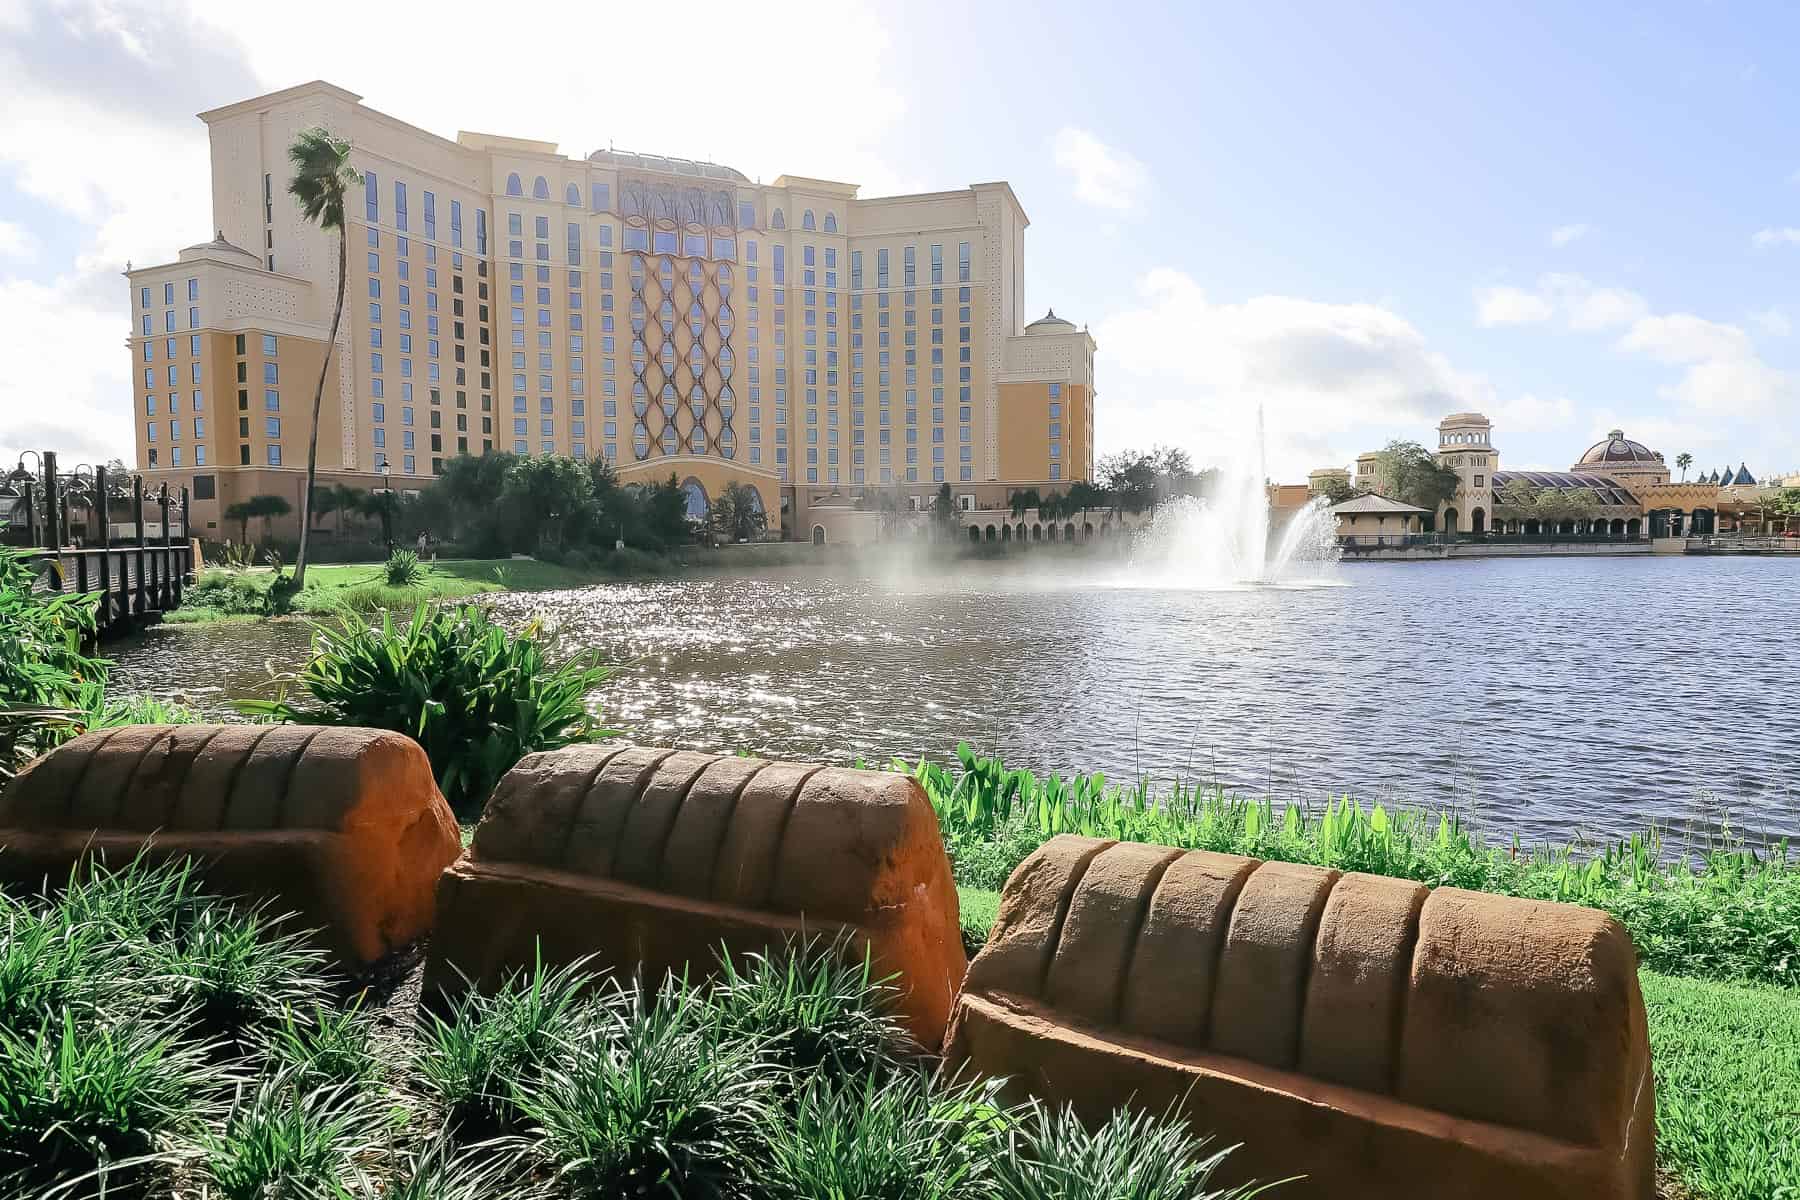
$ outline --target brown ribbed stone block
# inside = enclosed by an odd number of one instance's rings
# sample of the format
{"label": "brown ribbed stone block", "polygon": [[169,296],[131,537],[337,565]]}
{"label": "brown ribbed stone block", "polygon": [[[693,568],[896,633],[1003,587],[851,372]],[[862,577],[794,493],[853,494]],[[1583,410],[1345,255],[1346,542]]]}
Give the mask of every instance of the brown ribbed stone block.
{"label": "brown ribbed stone block", "polygon": [[1069,1104],[1094,1121],[1120,1106],[1181,1109],[1197,1128],[1242,1146],[1228,1159],[1226,1183],[1308,1176],[1280,1190],[1293,1197],[1650,1200],[1653,1184],[1654,1088],[1633,947],[1619,924],[1595,910],[1441,889],[1367,875],[1065,836],[1053,839],[1019,866],[1005,888],[994,933],[971,965],[946,1038],[946,1066],[1009,1079],[1012,1092]]}
{"label": "brown ribbed stone block", "polygon": [[151,862],[192,856],[210,886],[224,893],[263,898],[320,930],[326,943],[351,963],[370,963],[418,939],[433,926],[436,878],[460,851],[457,827],[418,744],[403,736],[382,730],[299,726],[128,726],[86,734],[31,763],[0,796],[0,882],[57,885],[84,856],[99,855],[116,868],[141,854]]}
{"label": "brown ribbed stone block", "polygon": [[922,1044],[938,1046],[966,967],[953,880],[931,806],[916,782],[903,775],[643,748],[603,751],[581,748],[529,756],[500,782],[465,857],[444,872],[439,888],[440,919],[427,963],[427,997],[456,992],[466,981],[485,988],[537,960],[562,963],[585,956],[595,968],[656,979],[669,970],[703,976],[716,968],[721,952],[738,955],[773,949],[796,937],[845,935],[870,952],[877,975],[893,975],[901,1014]]}

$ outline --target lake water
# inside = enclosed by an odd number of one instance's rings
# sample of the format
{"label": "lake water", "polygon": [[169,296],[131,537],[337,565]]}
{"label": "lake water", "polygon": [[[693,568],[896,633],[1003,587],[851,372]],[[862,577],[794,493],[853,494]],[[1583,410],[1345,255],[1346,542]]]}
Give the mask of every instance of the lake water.
{"label": "lake water", "polygon": [[[1034,769],[1215,780],[1240,791],[1317,802],[1332,794],[1460,808],[1493,833],[1516,831],[1530,841],[1627,832],[1651,823],[1715,826],[1725,817],[1746,834],[1800,834],[1800,561],[1714,558],[1533,559],[1342,565],[1334,587],[1213,591],[1130,588],[1115,568],[1051,552],[1027,560],[902,566],[881,575],[789,571],[699,577],[492,598],[508,623],[549,616],[559,647],[597,646],[619,670],[596,698],[606,721],[641,742],[840,762],[924,754],[947,759],[960,739]],[[262,691],[270,671],[296,667],[307,643],[301,622],[160,629],[114,648],[117,687],[179,693],[206,708]]]}

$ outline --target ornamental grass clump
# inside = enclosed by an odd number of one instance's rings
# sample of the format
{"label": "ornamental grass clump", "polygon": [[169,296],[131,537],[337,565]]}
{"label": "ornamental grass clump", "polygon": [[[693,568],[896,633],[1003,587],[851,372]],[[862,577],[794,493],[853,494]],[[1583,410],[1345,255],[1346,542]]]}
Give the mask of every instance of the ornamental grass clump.
{"label": "ornamental grass clump", "polygon": [[994,1163],[1013,1115],[993,1103],[994,1084],[954,1087],[936,1084],[925,1070],[911,1069],[889,1074],[816,1078],[804,1087],[791,1110],[773,1111],[763,1135],[766,1145],[757,1174],[757,1194],[772,1200],[814,1200],[820,1196],[856,1200],[994,1200]]}
{"label": "ornamental grass clump", "polygon": [[423,581],[425,570],[416,551],[397,549],[390,554],[383,567],[383,577],[387,586],[398,588],[416,587]]}
{"label": "ornamental grass clump", "polygon": [[775,953],[758,953],[741,960],[721,953],[719,977],[711,986],[711,1001],[729,1034],[759,1045],[764,1056],[804,1082],[822,1071],[856,1080],[915,1059],[923,1052],[889,1016],[895,994],[890,982],[874,978],[868,951],[847,939],[812,938]]}
{"label": "ornamental grass clump", "polygon": [[194,1169],[217,1200],[331,1200],[369,1194],[370,1185],[362,1163],[381,1145],[383,1113],[370,1097],[349,1084],[305,1090],[294,1077],[278,1071],[259,1080],[238,1094],[222,1126],[206,1128],[197,1136]]}
{"label": "ornamental grass clump", "polygon": [[1214,1147],[1210,1139],[1196,1134],[1179,1115],[1120,1110],[1098,1127],[1089,1127],[1067,1107],[1059,1109],[1037,1106],[1020,1115],[1009,1135],[1009,1152],[995,1157],[995,1200],[1249,1200],[1280,1185],[1246,1185],[1228,1189],[1212,1187],[1212,1179],[1232,1150]]}
{"label": "ornamental grass clump", "polygon": [[186,1039],[181,1021],[161,1015],[96,1018],[65,1008],[60,1014],[44,1013],[34,1029],[0,1028],[0,1196],[51,1196],[55,1186],[68,1185],[65,1194],[96,1195],[110,1184],[115,1194],[167,1154],[171,1137],[194,1130],[219,1072],[209,1063],[209,1048]]}
{"label": "ornamental grass clump", "polygon": [[521,1122],[520,1096],[535,1087],[550,1062],[568,1053],[583,1027],[594,1019],[590,994],[599,983],[582,962],[547,969],[540,960],[532,970],[512,974],[490,993],[468,988],[452,1003],[446,1016],[426,1009],[412,1066],[422,1089],[443,1112],[447,1129],[463,1140],[476,1140],[515,1130]]}
{"label": "ornamental grass clump", "polygon": [[408,624],[397,627],[389,613],[374,627],[354,618],[314,626],[311,653],[301,669],[282,683],[304,694],[304,701],[290,702],[286,691],[274,701],[242,701],[239,708],[255,716],[310,723],[376,727],[404,733],[421,743],[441,790],[462,819],[477,815],[500,777],[524,755],[610,735],[587,708],[587,698],[609,675],[594,655],[585,653],[553,666],[545,660],[540,627],[534,622],[515,635],[497,624],[477,605],[433,609],[421,604]]}
{"label": "ornamental grass clump", "polygon": [[755,1041],[732,1036],[702,993],[674,981],[656,993],[618,990],[601,1005],[600,1016],[565,1053],[547,1066],[535,1087],[520,1091],[518,1103],[529,1124],[517,1143],[522,1154],[556,1179],[558,1194],[577,1200],[653,1195],[708,1200],[744,1195],[744,1183],[762,1153],[762,1135],[783,1082]]}

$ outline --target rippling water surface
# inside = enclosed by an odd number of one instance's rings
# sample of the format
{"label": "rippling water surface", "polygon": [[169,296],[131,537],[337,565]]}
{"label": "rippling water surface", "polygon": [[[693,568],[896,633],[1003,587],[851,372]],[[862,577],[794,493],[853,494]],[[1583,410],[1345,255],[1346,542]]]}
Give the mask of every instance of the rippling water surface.
{"label": "rippling water surface", "polygon": [[[829,760],[950,754],[960,738],[1042,771],[1105,770],[1111,777],[1180,775],[1311,802],[1334,792],[1473,810],[1482,824],[1534,840],[1721,819],[1751,833],[1800,833],[1800,637],[1792,620],[1800,563],[1765,559],[1644,558],[1487,560],[1342,566],[1341,586],[1286,590],[1191,591],[1124,587],[1074,560],[1067,574],[1000,563],[943,564],[881,577],[790,572],[706,577],[493,597],[508,622],[548,615],[560,647],[598,646],[619,671],[596,698],[607,721],[642,742]],[[306,646],[302,623],[159,629],[115,651],[122,688],[180,692],[207,707],[257,690],[272,669],[292,669]]]}

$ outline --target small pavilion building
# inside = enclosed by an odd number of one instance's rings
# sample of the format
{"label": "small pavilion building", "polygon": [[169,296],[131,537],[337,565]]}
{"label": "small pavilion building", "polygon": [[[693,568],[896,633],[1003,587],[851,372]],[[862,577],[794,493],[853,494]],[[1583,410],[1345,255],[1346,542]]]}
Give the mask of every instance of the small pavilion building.
{"label": "small pavilion building", "polygon": [[1431,514],[1425,509],[1372,493],[1366,493],[1335,505],[1326,511],[1335,519],[1336,534],[1340,537],[1366,538],[1389,537],[1397,538],[1425,532],[1424,522]]}

